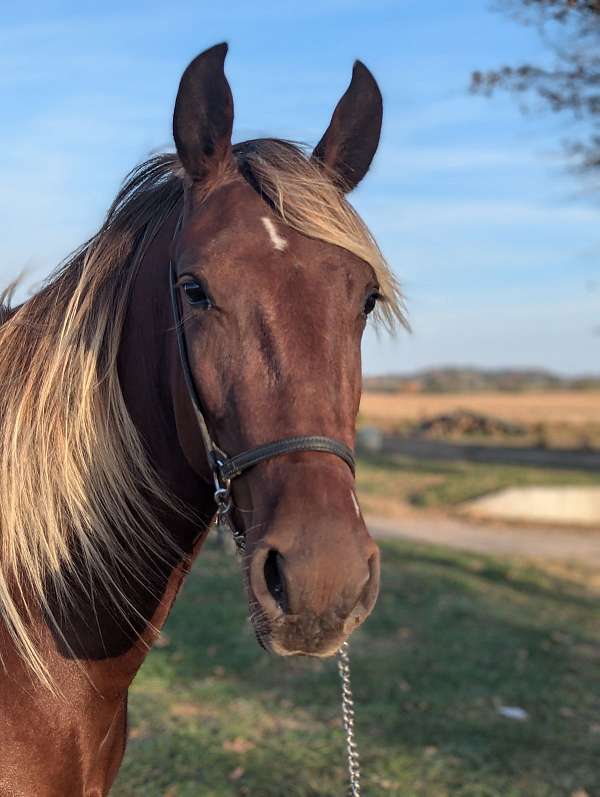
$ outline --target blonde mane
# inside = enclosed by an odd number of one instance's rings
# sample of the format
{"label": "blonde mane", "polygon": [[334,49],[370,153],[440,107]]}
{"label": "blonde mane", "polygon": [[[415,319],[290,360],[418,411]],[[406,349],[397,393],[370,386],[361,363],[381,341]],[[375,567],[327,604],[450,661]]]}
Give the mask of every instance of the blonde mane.
{"label": "blonde mane", "polygon": [[[0,305],[0,460],[0,617],[20,654],[40,681],[55,688],[33,629],[40,616],[58,629],[52,606],[68,607],[73,582],[86,591],[80,574],[109,586],[116,612],[130,609],[120,584],[123,576],[143,580],[146,560],[139,551],[160,557],[173,545],[166,529],[162,528],[149,499],[180,509],[153,470],[126,406],[118,379],[117,360],[130,291],[138,266],[153,238],[183,197],[182,171],[177,156],[161,153],[130,172],[98,233],[64,262],[39,293],[12,311]],[[382,317],[388,325],[403,318],[399,289],[369,231],[333,183],[296,145],[274,140],[262,140],[235,146],[234,152],[242,172],[278,212],[285,223],[307,235],[333,243],[356,254],[372,266],[383,294]]]}

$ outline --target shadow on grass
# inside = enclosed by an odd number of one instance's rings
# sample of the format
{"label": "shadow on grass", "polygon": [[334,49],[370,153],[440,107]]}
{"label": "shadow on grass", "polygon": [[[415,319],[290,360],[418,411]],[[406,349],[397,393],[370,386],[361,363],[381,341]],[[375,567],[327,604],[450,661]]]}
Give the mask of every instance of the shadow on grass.
{"label": "shadow on grass", "polygon": [[[384,544],[382,594],[371,619],[353,636],[353,677],[358,707],[358,728],[366,775],[365,793],[469,797],[561,797],[583,787],[594,795],[600,787],[597,765],[600,737],[596,724],[600,709],[597,669],[600,644],[596,603],[565,584],[530,569],[522,570],[482,557],[442,552],[405,542]],[[115,796],[192,795],[296,795],[300,797],[340,795],[344,790],[343,739],[338,720],[339,694],[334,661],[280,660],[261,652],[246,621],[246,606],[237,562],[208,546],[184,588],[166,630],[168,645],[151,653],[132,693],[133,737]],[[527,721],[508,720],[498,714],[499,705],[517,705],[529,712]]]}
{"label": "shadow on grass", "polygon": [[424,567],[437,567],[445,576],[454,572],[463,583],[463,589],[469,589],[470,582],[476,590],[486,581],[504,587],[510,592],[544,599],[561,610],[567,605],[578,606],[591,611],[598,610],[600,600],[597,594],[587,591],[583,584],[577,585],[546,574],[532,566],[522,563],[516,565],[511,560],[458,552],[448,553],[448,549],[434,546],[420,549],[415,546],[409,550],[404,550],[395,554],[388,548],[388,557],[394,556],[397,565],[406,567],[410,563]]}

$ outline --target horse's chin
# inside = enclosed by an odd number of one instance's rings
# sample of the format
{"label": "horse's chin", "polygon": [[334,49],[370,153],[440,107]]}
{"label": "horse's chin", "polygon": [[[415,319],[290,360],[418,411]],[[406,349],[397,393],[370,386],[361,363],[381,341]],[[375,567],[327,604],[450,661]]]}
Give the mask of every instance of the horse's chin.
{"label": "horse's chin", "polygon": [[341,638],[339,642],[326,646],[321,649],[304,650],[299,648],[295,649],[289,649],[280,644],[276,641],[272,641],[270,645],[270,651],[276,655],[283,657],[298,656],[304,656],[320,658],[329,658],[335,655],[345,640],[345,638]]}
{"label": "horse's chin", "polygon": [[328,658],[335,655],[349,636],[342,631],[335,633],[329,633],[324,637],[316,636],[310,639],[303,636],[298,637],[296,624],[289,622],[289,618],[282,619],[274,624],[268,629],[254,627],[257,642],[265,651],[281,657],[302,656],[321,658]]}

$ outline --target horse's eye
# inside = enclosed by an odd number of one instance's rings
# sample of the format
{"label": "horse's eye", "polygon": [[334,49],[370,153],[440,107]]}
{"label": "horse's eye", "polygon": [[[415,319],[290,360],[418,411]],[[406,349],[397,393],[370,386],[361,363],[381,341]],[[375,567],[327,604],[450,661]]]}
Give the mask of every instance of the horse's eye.
{"label": "horse's eye", "polygon": [[202,307],[207,310],[213,305],[205,290],[201,285],[193,281],[184,282],[182,286],[186,296],[187,301],[192,305]]}
{"label": "horse's eye", "polygon": [[367,316],[373,311],[376,305],[377,301],[381,298],[381,294],[377,291],[372,292],[366,300],[363,311],[364,315]]}

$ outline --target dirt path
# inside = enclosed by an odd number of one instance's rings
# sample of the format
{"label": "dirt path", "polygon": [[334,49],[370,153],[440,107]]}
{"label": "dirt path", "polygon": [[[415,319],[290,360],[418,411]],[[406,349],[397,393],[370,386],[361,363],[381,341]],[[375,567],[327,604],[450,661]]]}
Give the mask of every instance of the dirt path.
{"label": "dirt path", "polygon": [[504,556],[513,556],[567,563],[571,562],[582,564],[591,569],[600,568],[600,531],[594,530],[567,529],[526,526],[487,524],[440,516],[417,517],[410,515],[393,520],[371,516],[367,517],[367,524],[374,537],[407,539],[480,553]]}

